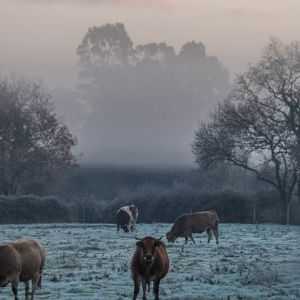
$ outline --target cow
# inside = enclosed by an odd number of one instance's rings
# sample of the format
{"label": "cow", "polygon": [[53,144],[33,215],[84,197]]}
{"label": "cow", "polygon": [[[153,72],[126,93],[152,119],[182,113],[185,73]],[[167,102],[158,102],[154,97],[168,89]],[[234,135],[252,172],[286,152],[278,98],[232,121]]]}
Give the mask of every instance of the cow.
{"label": "cow", "polygon": [[168,272],[169,268],[169,260],[165,244],[161,241],[162,237],[159,240],[149,236],[147,236],[142,239],[139,239],[136,245],[136,249],[131,262],[131,268],[132,276],[134,283],[134,293],[133,300],[137,299],[140,290],[140,286],[142,283],[143,293],[143,300],[147,300],[146,293],[146,287],[148,284],[148,293],[150,290],[150,284],[153,280],[154,283],[153,290],[155,296],[155,300],[159,300],[159,287],[161,279],[165,277]]}
{"label": "cow", "polygon": [[135,225],[138,217],[138,209],[135,205],[131,204],[131,205],[121,207],[117,212],[116,214],[117,222],[117,231],[119,232],[120,227],[126,232],[132,231],[135,229]]}
{"label": "cow", "polygon": [[18,300],[18,286],[19,282],[24,282],[25,286],[25,300],[29,300],[29,281],[32,280],[32,287],[31,300],[33,300],[37,288],[41,286],[43,269],[45,264],[46,254],[45,249],[36,241],[32,239],[23,239],[10,243],[0,244],[0,287],[6,287],[10,282],[15,300]]}
{"label": "cow", "polygon": [[193,238],[192,233],[201,233],[206,231],[208,236],[208,244],[212,238],[212,235],[214,235],[216,240],[217,245],[219,242],[218,235],[218,229],[219,219],[217,213],[214,211],[202,211],[204,212],[187,213],[180,215],[175,221],[170,231],[166,233],[166,237],[168,241],[174,243],[178,237],[185,237],[185,244],[187,244],[189,237],[194,244],[196,242]]}

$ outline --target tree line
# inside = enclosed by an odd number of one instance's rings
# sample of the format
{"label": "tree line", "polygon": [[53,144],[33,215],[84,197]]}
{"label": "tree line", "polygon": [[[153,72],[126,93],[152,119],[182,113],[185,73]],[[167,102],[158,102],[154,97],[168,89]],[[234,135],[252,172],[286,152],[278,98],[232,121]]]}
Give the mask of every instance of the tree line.
{"label": "tree line", "polygon": [[[70,172],[63,177],[60,185],[53,185],[49,187],[46,194],[53,196],[44,196],[45,192],[41,191],[40,196],[34,195],[13,195],[0,197],[0,223],[28,223],[37,222],[41,223],[58,222],[107,223],[116,223],[116,211],[122,206],[134,203],[140,210],[139,223],[166,222],[172,223],[181,213],[205,210],[216,210],[220,217],[221,222],[238,223],[285,223],[285,217],[284,208],[276,191],[263,182],[259,183],[253,175],[239,169],[229,169],[222,166],[217,170],[208,170],[204,172],[192,169],[162,170],[111,168],[87,167],[83,166]],[[291,212],[291,224],[299,224],[300,204],[295,203]],[[253,200],[256,204],[256,211],[253,210]]]}

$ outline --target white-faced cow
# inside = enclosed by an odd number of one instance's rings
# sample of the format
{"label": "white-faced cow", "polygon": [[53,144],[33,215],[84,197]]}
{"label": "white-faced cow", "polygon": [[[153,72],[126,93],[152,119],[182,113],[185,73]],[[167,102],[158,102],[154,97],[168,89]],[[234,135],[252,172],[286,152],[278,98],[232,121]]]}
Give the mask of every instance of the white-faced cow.
{"label": "white-faced cow", "polygon": [[121,227],[125,232],[133,231],[135,227],[136,222],[138,217],[138,208],[134,205],[127,205],[129,206],[124,206],[119,209],[116,214],[117,222],[117,230],[118,232]]}
{"label": "white-faced cow", "polygon": [[133,300],[137,299],[140,290],[140,286],[142,283],[143,293],[143,300],[147,300],[146,293],[146,288],[148,284],[148,293],[150,289],[150,282],[154,282],[153,290],[155,296],[155,300],[159,300],[159,287],[161,279],[165,277],[168,272],[169,268],[169,260],[166,248],[164,243],[160,239],[156,239],[148,236],[140,240],[136,244],[136,250],[132,258],[131,265],[131,269],[132,275],[134,282],[134,293]]}
{"label": "white-faced cow", "polygon": [[37,287],[41,287],[42,273],[44,267],[46,256],[45,250],[37,241],[30,239],[24,239],[12,243],[0,244],[0,287],[4,287],[10,283],[11,285],[15,300],[18,300],[18,286],[19,282],[24,282],[25,286],[25,299],[29,300],[29,281],[32,280],[32,287],[31,300],[33,300]]}
{"label": "white-faced cow", "polygon": [[195,243],[193,238],[192,233],[201,233],[206,231],[208,235],[208,244],[214,234],[216,241],[217,245],[219,243],[218,236],[218,229],[219,219],[217,213],[214,211],[202,211],[204,212],[186,213],[181,215],[177,218],[170,231],[166,235],[167,241],[174,243],[178,237],[185,237],[185,244],[187,244],[189,238]]}

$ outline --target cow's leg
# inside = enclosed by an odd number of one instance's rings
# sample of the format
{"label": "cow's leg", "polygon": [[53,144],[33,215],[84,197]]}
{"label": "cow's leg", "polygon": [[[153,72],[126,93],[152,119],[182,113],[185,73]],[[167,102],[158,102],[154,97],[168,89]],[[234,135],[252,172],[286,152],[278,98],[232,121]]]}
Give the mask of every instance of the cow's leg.
{"label": "cow's leg", "polygon": [[120,228],[120,226],[121,225],[117,224],[117,232],[119,232]]}
{"label": "cow's leg", "polygon": [[189,243],[188,242],[188,236],[186,234],[185,239],[185,244]]}
{"label": "cow's leg", "polygon": [[37,273],[33,276],[32,281],[32,287],[31,300],[34,300],[34,296],[37,288],[38,287],[38,283],[41,275],[40,273]]}
{"label": "cow's leg", "polygon": [[195,244],[195,239],[194,241],[193,237],[191,232],[189,236],[193,243]]}
{"label": "cow's leg", "polygon": [[131,225],[129,224],[125,226],[127,226],[127,232],[131,232]]}
{"label": "cow's leg", "polygon": [[18,278],[19,276],[18,275],[14,277],[11,281],[12,292],[13,292],[15,300],[18,300],[18,288],[19,278]]}
{"label": "cow's leg", "polygon": [[140,291],[140,285],[141,281],[137,278],[134,278],[134,293],[133,300],[136,300]]}
{"label": "cow's leg", "polygon": [[[147,287],[147,283],[143,281],[142,283],[143,293],[143,300],[147,300],[146,291]],[[150,284],[149,282],[148,284]]]}
{"label": "cow's leg", "polygon": [[134,223],[130,224],[130,231],[133,232],[134,230]]}
{"label": "cow's leg", "polygon": [[25,281],[27,282],[24,282],[25,286],[25,300],[29,300],[29,281]]}
{"label": "cow's leg", "polygon": [[133,225],[133,229],[136,233],[137,231],[136,226],[136,222],[134,222]]}
{"label": "cow's leg", "polygon": [[213,229],[213,233],[215,237],[216,240],[216,244],[219,244],[219,238],[218,229]]}
{"label": "cow's leg", "polygon": [[154,289],[155,300],[159,300],[159,288],[160,280],[158,279],[154,281],[154,285],[153,289]]}
{"label": "cow's leg", "polygon": [[212,238],[212,234],[211,229],[207,229],[208,241],[209,244]]}

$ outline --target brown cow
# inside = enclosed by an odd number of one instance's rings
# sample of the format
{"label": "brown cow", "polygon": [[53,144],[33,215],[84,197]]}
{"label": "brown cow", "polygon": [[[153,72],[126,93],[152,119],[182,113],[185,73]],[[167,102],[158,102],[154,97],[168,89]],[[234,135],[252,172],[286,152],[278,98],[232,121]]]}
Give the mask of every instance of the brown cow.
{"label": "brown cow", "polygon": [[214,234],[217,244],[219,243],[218,236],[218,227],[219,219],[217,213],[214,211],[204,211],[202,212],[188,213],[180,215],[176,220],[171,229],[166,235],[167,241],[174,243],[178,237],[185,237],[185,244],[187,244],[189,238],[195,243],[191,233],[201,233],[207,230],[208,238],[208,244],[212,238],[212,234]]}
{"label": "brown cow", "polygon": [[165,277],[168,272],[169,268],[169,261],[167,251],[164,243],[160,239],[156,239],[152,237],[147,236],[136,243],[137,247],[135,252],[132,258],[131,266],[131,270],[134,282],[134,293],[133,300],[136,300],[140,290],[140,285],[142,282],[143,292],[143,300],[147,300],[146,293],[146,285],[148,285],[148,293],[150,289],[150,282],[153,281],[155,286],[153,288],[155,296],[155,300],[159,300],[159,286],[161,279]]}
{"label": "brown cow", "polygon": [[24,282],[25,286],[25,299],[29,300],[29,281],[32,280],[32,287],[31,300],[33,300],[36,289],[41,286],[42,273],[46,257],[45,250],[37,241],[30,239],[22,239],[24,240],[19,240],[12,243],[0,244],[0,287],[3,287],[10,283],[11,283],[14,299],[18,300],[18,286],[19,282]]}

